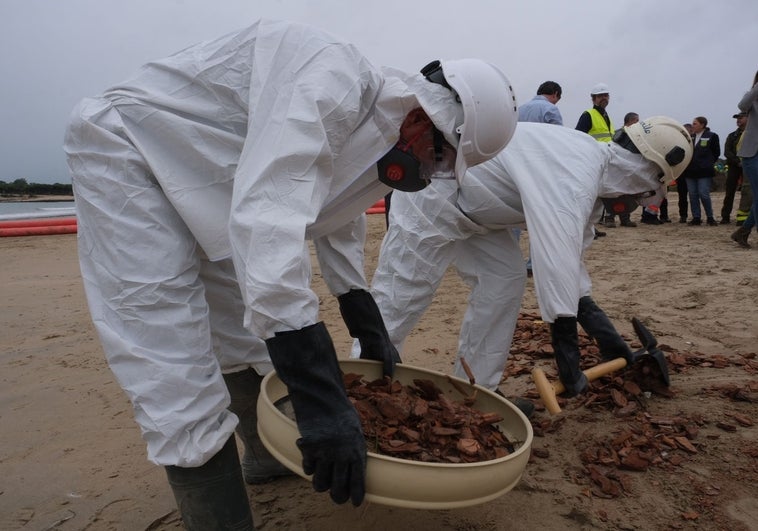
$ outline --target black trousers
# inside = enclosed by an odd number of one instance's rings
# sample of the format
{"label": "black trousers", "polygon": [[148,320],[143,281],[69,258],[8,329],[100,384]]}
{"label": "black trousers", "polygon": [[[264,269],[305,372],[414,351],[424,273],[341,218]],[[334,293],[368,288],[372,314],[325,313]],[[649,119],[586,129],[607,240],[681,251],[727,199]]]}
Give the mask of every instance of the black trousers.
{"label": "black trousers", "polygon": [[684,176],[680,176],[676,181],[677,186],[679,215],[681,219],[686,219],[688,214],[688,191],[686,181]]}

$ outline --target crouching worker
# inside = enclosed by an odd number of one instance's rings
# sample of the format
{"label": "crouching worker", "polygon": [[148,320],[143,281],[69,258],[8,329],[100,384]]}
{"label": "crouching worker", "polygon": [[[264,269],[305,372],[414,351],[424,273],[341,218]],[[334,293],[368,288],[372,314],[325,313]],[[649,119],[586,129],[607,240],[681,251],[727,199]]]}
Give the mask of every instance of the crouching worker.
{"label": "crouching worker", "polygon": [[[624,357],[631,362],[631,350],[591,295],[591,282],[582,257],[593,240],[593,208],[603,200],[617,213],[633,211],[638,205],[658,205],[665,196],[667,187],[686,167],[693,153],[689,136],[679,123],[667,117],[654,117],[621,129],[610,143],[599,143],[584,133],[537,123],[520,123],[510,144],[494,158],[469,170],[459,183],[439,181],[417,194],[395,193],[386,233],[372,282],[372,291],[394,345],[402,352],[404,341],[431,302],[447,268],[453,264],[471,291],[460,331],[455,374],[467,379],[460,360],[464,357],[478,383],[491,390],[498,390],[509,353],[527,277],[520,248],[511,228],[527,224],[535,288],[543,320],[550,324],[557,365],[568,396],[584,392],[588,383],[579,366],[577,323],[596,339],[605,359]],[[519,399],[515,403],[528,415],[530,407]]]}
{"label": "crouching worker", "polygon": [[262,20],[249,27],[144,66],[133,78],[77,105],[64,144],[76,196],[81,269],[90,310],[111,369],[131,401],[151,461],[164,467],[187,529],[252,529],[252,518],[234,438],[235,428],[244,445],[244,478],[258,484],[284,473],[257,437],[255,410],[262,375],[274,367],[289,390],[301,438],[302,465],[317,492],[329,491],[334,502],[361,504],[365,493],[366,446],[358,416],[344,390],[334,346],[318,312],[319,300],[310,287],[311,264],[307,241],[313,240],[328,287],[339,300],[349,332],[365,346],[360,357],[382,361],[387,375],[400,359],[387,334],[363,274],[364,211],[396,186],[420,189],[434,177],[452,178],[503,149],[515,128],[515,102],[507,79],[496,67],[476,59],[435,62],[418,75],[376,68],[353,47],[324,32],[299,24]]}

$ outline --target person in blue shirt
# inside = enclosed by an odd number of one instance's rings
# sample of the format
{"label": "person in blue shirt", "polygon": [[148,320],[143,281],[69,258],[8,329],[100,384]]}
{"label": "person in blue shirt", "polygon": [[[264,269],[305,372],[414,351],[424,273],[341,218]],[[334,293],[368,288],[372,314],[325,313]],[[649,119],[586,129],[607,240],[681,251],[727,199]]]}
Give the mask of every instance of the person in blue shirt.
{"label": "person in blue shirt", "polygon": [[[563,125],[562,115],[557,106],[557,102],[561,99],[562,93],[562,88],[557,82],[551,81],[545,81],[538,88],[536,96],[529,101],[518,108],[518,122],[524,122],[545,123],[559,125]],[[532,273],[531,257],[528,257],[526,263],[527,274],[531,277]],[[514,229],[514,234],[518,240],[520,236],[521,229]]]}
{"label": "person in blue shirt", "polygon": [[557,106],[557,102],[561,99],[562,93],[561,85],[553,81],[544,81],[538,88],[537,95],[528,102],[522,105],[518,109],[518,121],[523,122],[550,123],[549,124],[563,125],[562,116]]}

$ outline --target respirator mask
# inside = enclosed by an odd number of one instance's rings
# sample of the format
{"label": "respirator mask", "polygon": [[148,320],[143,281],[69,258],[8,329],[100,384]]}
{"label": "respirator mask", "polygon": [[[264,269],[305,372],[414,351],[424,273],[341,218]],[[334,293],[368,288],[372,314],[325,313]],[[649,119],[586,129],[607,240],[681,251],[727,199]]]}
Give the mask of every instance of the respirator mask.
{"label": "respirator mask", "polygon": [[394,189],[409,192],[414,192],[422,190],[429,184],[431,179],[456,179],[455,172],[456,150],[445,140],[443,135],[431,124],[426,129],[407,142],[400,141],[386,154],[377,163],[379,179],[382,183]]}

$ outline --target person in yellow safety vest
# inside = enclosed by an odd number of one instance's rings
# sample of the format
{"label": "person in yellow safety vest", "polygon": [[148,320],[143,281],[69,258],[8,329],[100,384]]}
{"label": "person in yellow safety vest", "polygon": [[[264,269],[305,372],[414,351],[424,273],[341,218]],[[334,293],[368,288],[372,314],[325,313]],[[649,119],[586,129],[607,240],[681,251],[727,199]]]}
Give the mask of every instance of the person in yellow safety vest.
{"label": "person in yellow safety vest", "polygon": [[[604,83],[598,83],[591,89],[590,96],[594,107],[583,112],[580,116],[575,129],[587,133],[599,142],[611,142],[614,132],[614,128],[611,120],[605,109],[609,102],[609,87]],[[598,212],[600,219],[606,227],[616,227],[615,214],[604,209],[602,212]],[[631,221],[630,214],[624,212],[619,218],[621,226],[630,227],[636,227],[636,223]]]}
{"label": "person in yellow safety vest", "polygon": [[610,118],[605,110],[609,102],[609,89],[607,85],[603,83],[599,83],[593,87],[590,93],[593,105],[593,107],[583,112],[580,116],[575,129],[582,131],[589,134],[598,141],[605,142],[611,142],[614,129]]}

